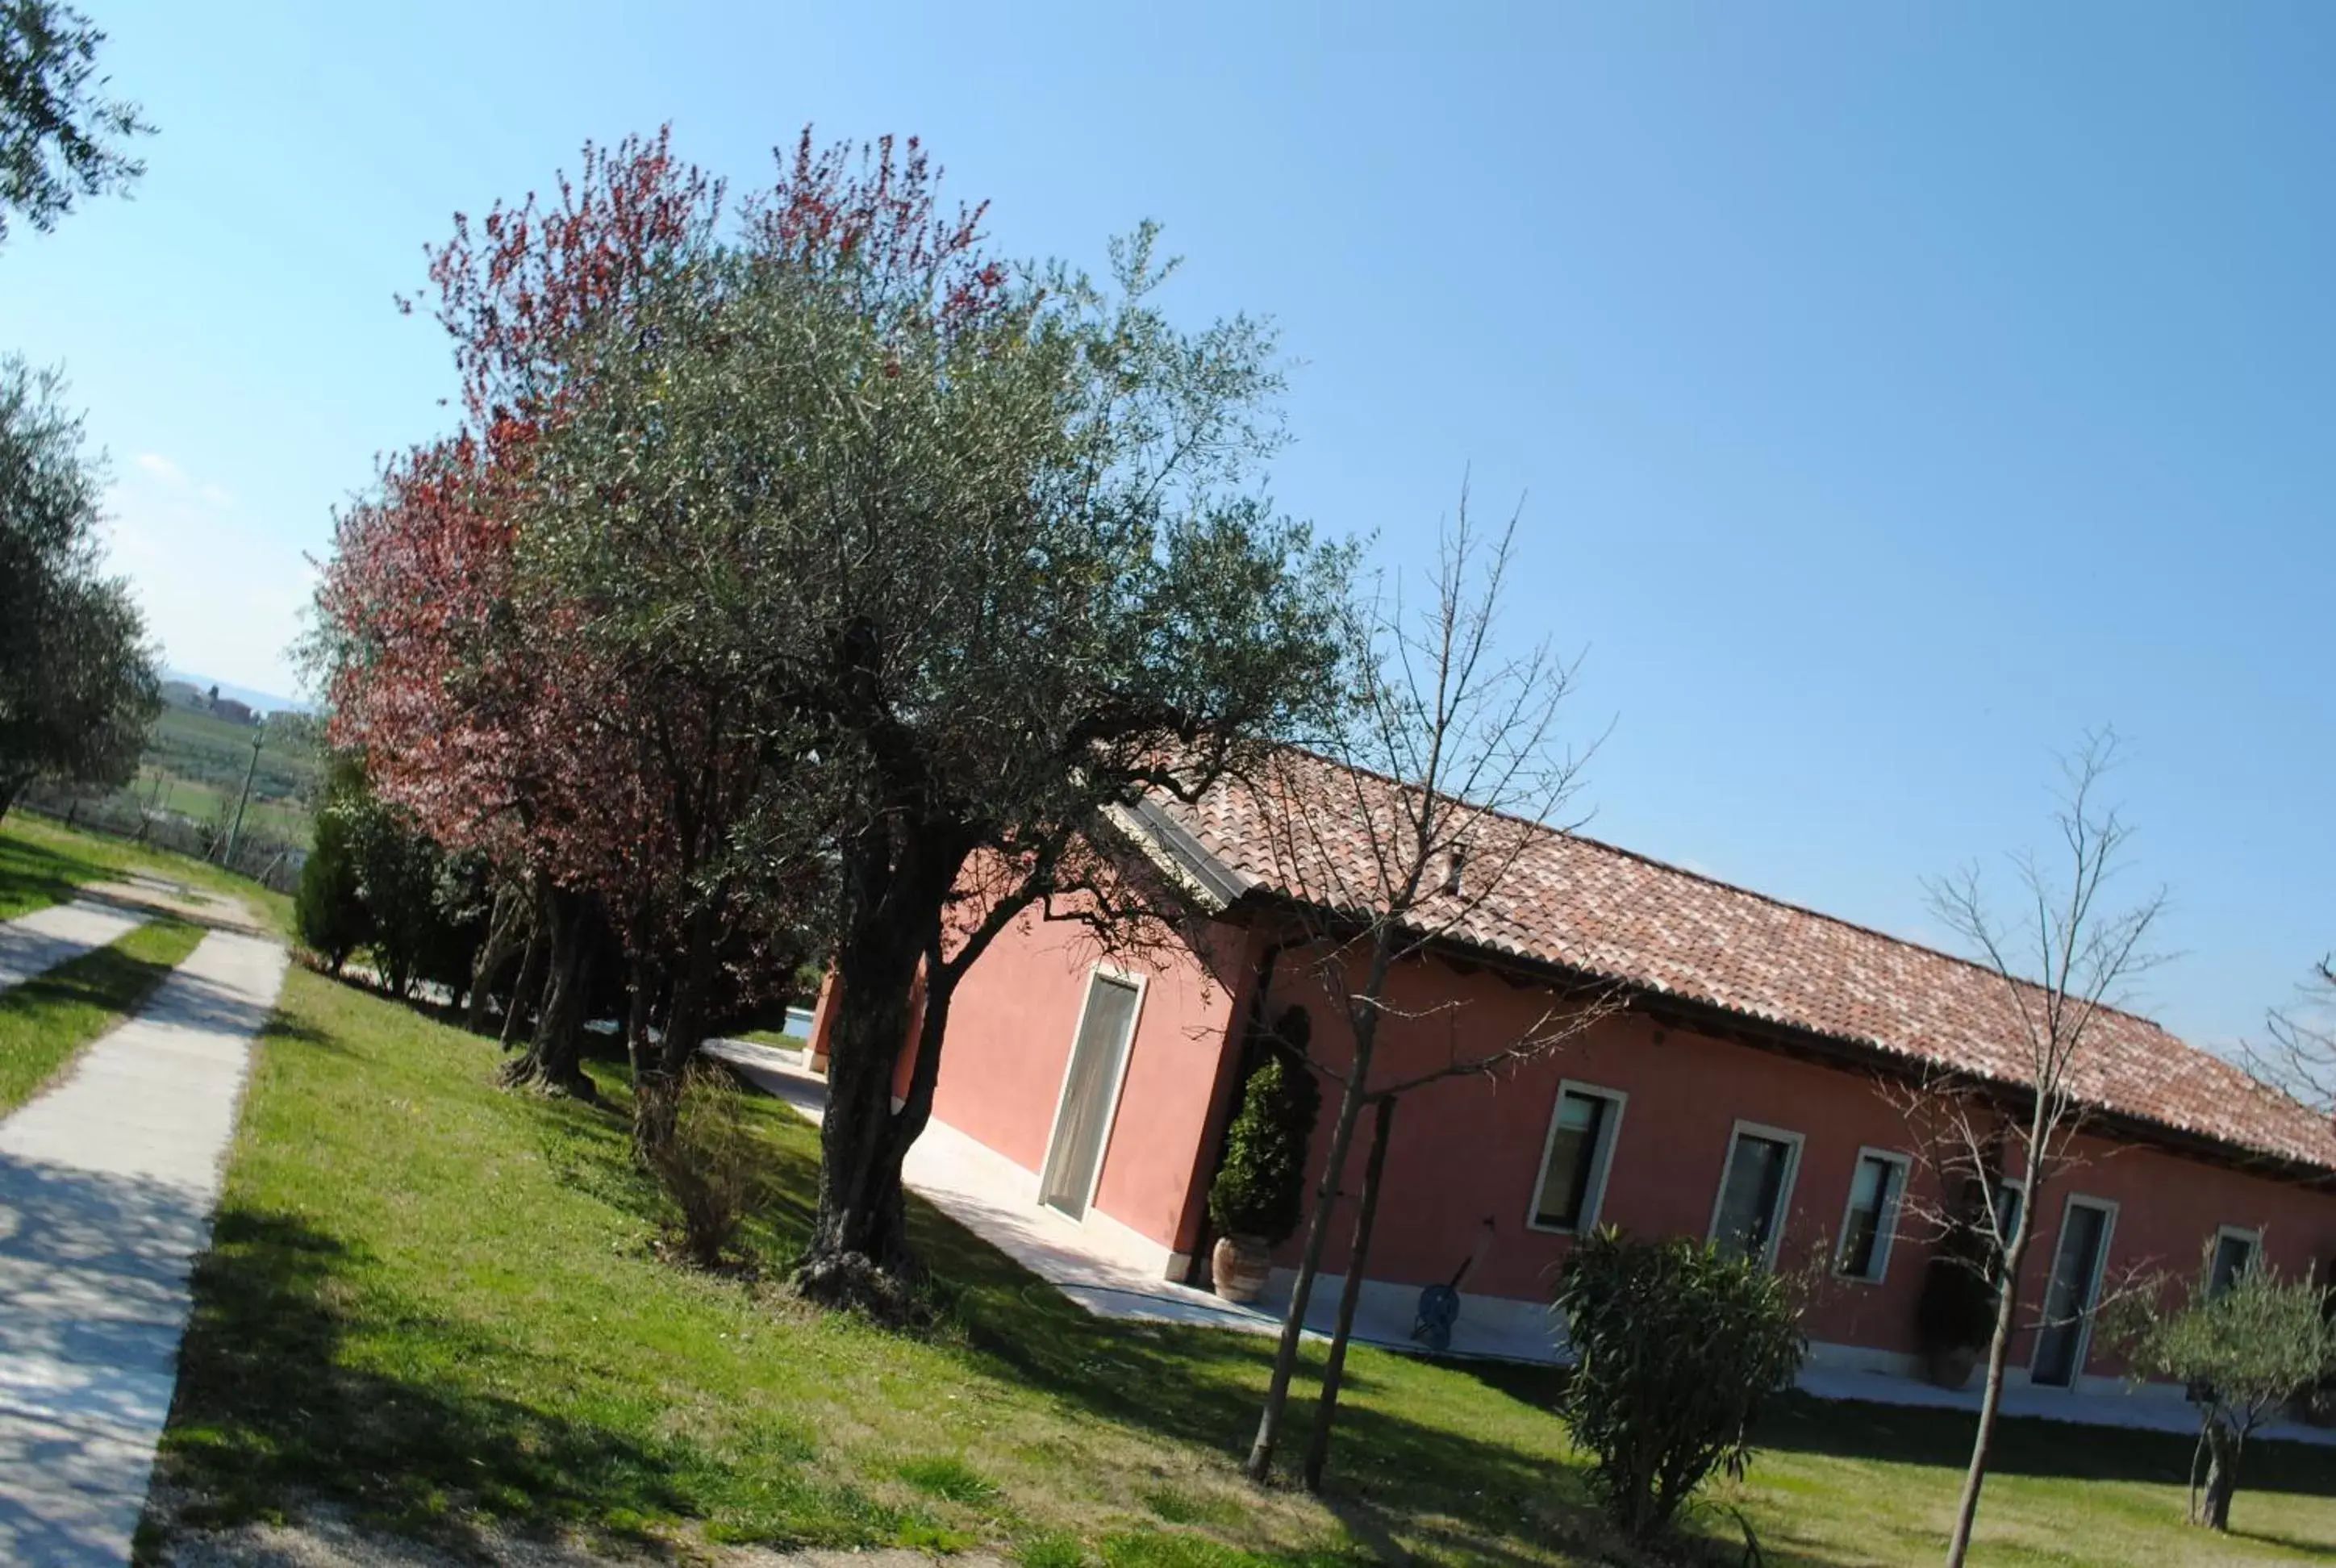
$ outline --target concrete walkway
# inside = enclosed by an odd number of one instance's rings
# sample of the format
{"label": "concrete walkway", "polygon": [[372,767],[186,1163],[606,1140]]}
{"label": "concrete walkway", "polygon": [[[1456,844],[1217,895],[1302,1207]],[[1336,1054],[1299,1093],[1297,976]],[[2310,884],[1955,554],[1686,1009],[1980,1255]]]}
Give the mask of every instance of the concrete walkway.
{"label": "concrete walkway", "polygon": [[0,925],[0,990],[5,990],[99,948],[106,947],[151,918],[148,911],[84,897],[39,910]]}
{"label": "concrete walkway", "polygon": [[238,932],[212,931],[134,1018],[91,1047],[63,1082],[0,1123],[0,1563],[117,1568],[127,1562],[175,1383],[177,1349],[191,1307],[188,1283],[193,1261],[205,1247],[253,1039],[273,1008],[287,960],[279,942]]}
{"label": "concrete walkway", "polygon": [[[1289,1271],[1279,1270],[1264,1298],[1251,1307],[1224,1302],[1214,1294],[1160,1279],[1155,1259],[1124,1246],[1111,1225],[1082,1224],[1038,1203],[1036,1175],[956,1129],[935,1120],[911,1149],[903,1166],[908,1186],[1096,1316],[1278,1334],[1288,1299]],[[2017,1386],[2005,1389],[2006,1416],[2195,1435],[2196,1417],[2185,1401],[2165,1391],[2084,1391]],[[1483,1298],[1467,1299],[1454,1332],[1452,1354],[1462,1358],[1546,1363],[1560,1360],[1564,1351],[1545,1314],[1533,1310],[1496,1315]],[[1977,1411],[1977,1391],[1947,1391],[1916,1378],[1814,1364],[1798,1379],[1803,1391],[1820,1398]],[[802,1052],[726,1039],[709,1041],[705,1049],[815,1123],[824,1111],[825,1081],[807,1070]],[[1355,1340],[1405,1353],[1420,1353],[1409,1332],[1416,1290],[1366,1283],[1355,1328]],[[1308,1330],[1326,1338],[1334,1322],[1338,1280],[1319,1282],[1309,1306]],[[2258,1437],[2336,1446],[2336,1431],[2282,1421]]]}
{"label": "concrete walkway", "polygon": [[[904,1163],[904,1180],[913,1191],[1097,1316],[1279,1335],[1289,1296],[1290,1277],[1282,1271],[1255,1304],[1231,1304],[1211,1292],[1162,1278],[1160,1252],[1105,1217],[1083,1224],[1037,1202],[1037,1176],[952,1126],[935,1119],[910,1149]],[[765,1092],[786,1101],[809,1120],[819,1122],[825,1104],[826,1080],[807,1071],[802,1052],[733,1039],[713,1039],[702,1048]],[[1530,1326],[1462,1321],[1455,1327],[1452,1353],[1463,1358],[1526,1360],[1552,1359],[1545,1316],[1534,1313]],[[1366,1288],[1352,1337],[1358,1342],[1412,1353],[1420,1348],[1409,1337],[1417,1291]],[[1307,1328],[1325,1339],[1334,1327],[1339,1281],[1333,1276],[1310,1297]]]}

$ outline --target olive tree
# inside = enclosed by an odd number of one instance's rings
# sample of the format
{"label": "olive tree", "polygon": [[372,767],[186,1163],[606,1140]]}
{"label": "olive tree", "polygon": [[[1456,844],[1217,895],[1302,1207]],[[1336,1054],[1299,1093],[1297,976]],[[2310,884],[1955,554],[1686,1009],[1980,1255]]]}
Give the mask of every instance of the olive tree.
{"label": "olive tree", "polygon": [[2307,1280],[2285,1281],[2271,1267],[2258,1264],[2216,1289],[2210,1249],[2197,1277],[2183,1287],[2166,1281],[2156,1291],[2133,1294],[2109,1325],[2112,1336],[2124,1341],[2134,1372],[2181,1383],[2200,1417],[2200,1433],[2192,1467],[2189,1512],[2192,1523],[2226,1531],[2246,1441],[2289,1402],[2336,1370],[2336,1326],[2328,1317],[2324,1291]]}
{"label": "olive tree", "polygon": [[[818,1211],[798,1282],[819,1300],[895,1301],[914,1271],[904,1233],[901,1160],[929,1121],[954,989],[993,939],[1016,920],[1084,899],[1088,911],[1140,920],[1143,903],[1099,846],[1110,810],[1154,790],[1192,797],[1338,692],[1336,622],[1348,556],[1275,511],[1256,488],[1257,464],[1278,439],[1273,335],[1245,317],[1186,331],[1156,303],[1171,271],[1147,227],[1114,247],[1109,283],[1060,267],[1008,270],[979,257],[969,217],[935,218],[929,176],[799,167],[735,244],[676,264],[618,328],[581,341],[560,418],[539,453],[542,511],[528,519],[521,574],[578,611],[605,667],[686,667],[697,689],[736,693],[726,712],[766,781],[743,795],[700,881],[816,874],[836,985]],[[901,1105],[892,1096],[904,1045],[915,1057]]]}
{"label": "olive tree", "polygon": [[143,163],[124,151],[131,140],[151,131],[135,104],[105,95],[106,80],[97,74],[96,52],[106,37],[83,14],[55,0],[0,0],[0,239],[6,238],[8,210],[18,212],[37,229],[46,229],[72,208],[75,197],[124,190],[144,172]]}
{"label": "olive tree", "polygon": [[141,614],[122,580],[102,573],[99,532],[105,477],[102,461],[83,452],[82,420],[62,407],[63,378],[13,357],[0,361],[0,816],[35,774],[48,774],[93,784],[117,785],[133,775],[149,726],[161,707],[159,676]]}

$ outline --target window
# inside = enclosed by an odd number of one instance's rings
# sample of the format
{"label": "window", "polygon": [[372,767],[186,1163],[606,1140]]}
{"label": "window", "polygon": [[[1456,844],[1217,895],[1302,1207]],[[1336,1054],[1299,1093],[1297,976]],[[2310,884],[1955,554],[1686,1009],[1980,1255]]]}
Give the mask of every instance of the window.
{"label": "window", "polygon": [[2031,1385],[2077,1388],[2088,1349],[2093,1314],[2117,1213],[2117,1203],[2072,1193],[2067,1200],[2030,1365]]}
{"label": "window", "polygon": [[2008,1242],[2020,1216],[2025,1198],[2025,1183],[2022,1179],[2006,1177],[1999,1180],[1995,1187],[1993,1200],[1998,1237]]}
{"label": "window", "polygon": [[1566,1081],[1560,1086],[1528,1224],[1536,1229],[1569,1232],[1590,1230],[1596,1222],[1626,1096],[1617,1092]]}
{"label": "window", "polygon": [[1710,1238],[1725,1251],[1773,1263],[1787,1207],[1802,1141],[1801,1135],[1738,1122],[1732,1135],[1728,1158],[1715,1207]]}
{"label": "window", "polygon": [[1876,1283],[1883,1278],[1910,1163],[1904,1155],[1861,1148],[1854,1174],[1836,1258],[1836,1271],[1847,1278]]}
{"label": "window", "polygon": [[2218,1231],[2209,1271],[2206,1293],[2210,1298],[2224,1293],[2256,1264],[2260,1251],[2260,1232],[2225,1225]]}

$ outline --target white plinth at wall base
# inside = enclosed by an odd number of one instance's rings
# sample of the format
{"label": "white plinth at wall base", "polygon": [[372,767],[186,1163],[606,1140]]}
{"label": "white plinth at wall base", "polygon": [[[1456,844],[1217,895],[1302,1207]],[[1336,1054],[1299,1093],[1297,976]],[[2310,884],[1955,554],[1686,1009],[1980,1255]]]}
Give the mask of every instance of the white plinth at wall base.
{"label": "white plinth at wall base", "polygon": [[[1241,1306],[1173,1281],[1190,1261],[1095,1208],[1081,1223],[1037,1203],[1037,1176],[959,1131],[936,1120],[908,1154],[903,1174],[910,1188],[1098,1317],[1194,1325],[1259,1334],[1278,1334],[1290,1296],[1291,1271],[1277,1269],[1259,1302]],[[1921,1379],[1915,1357],[1819,1342],[1800,1381],[1804,1390],[1820,1398],[1977,1409],[1977,1394],[1940,1390]],[[1566,1359],[1562,1337],[1543,1301],[1464,1293],[1450,1352],[1456,1357],[1549,1364]],[[2121,1382],[2087,1378],[2078,1391],[2008,1387],[2006,1413],[2109,1426],[2194,1430],[2185,1404],[2149,1393],[2127,1394]],[[706,1048],[814,1121],[824,1108],[825,1082],[804,1068],[802,1053],[723,1040]],[[1419,1349],[1410,1338],[1420,1287],[1368,1280],[1358,1300],[1355,1339],[1363,1343],[1402,1352]],[[1319,1339],[1333,1329],[1343,1276],[1319,1277],[1309,1301],[1306,1327]],[[2336,1446],[2336,1432],[2290,1426],[2275,1436]]]}

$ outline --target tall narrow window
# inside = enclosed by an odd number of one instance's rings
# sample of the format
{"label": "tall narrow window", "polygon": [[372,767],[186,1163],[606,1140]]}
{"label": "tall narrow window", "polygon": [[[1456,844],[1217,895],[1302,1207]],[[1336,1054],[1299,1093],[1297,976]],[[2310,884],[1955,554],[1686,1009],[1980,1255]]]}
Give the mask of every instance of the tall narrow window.
{"label": "tall narrow window", "polygon": [[1569,1083],[1562,1085],[1553,1113],[1530,1221],[1534,1229],[1581,1232],[1595,1225],[1624,1101],[1621,1094]]}
{"label": "tall narrow window", "polygon": [[1725,1252],[1773,1261],[1794,1179],[1801,1139],[1797,1134],[1739,1124],[1733,1136],[1712,1226],[1711,1238]]}
{"label": "tall narrow window", "polygon": [[1836,1259],[1836,1271],[1846,1277],[1872,1283],[1883,1278],[1905,1183],[1908,1163],[1905,1156],[1868,1149],[1860,1151],[1852,1183]]}
{"label": "tall narrow window", "polygon": [[2207,1288],[2208,1297],[2220,1295],[2235,1284],[2256,1262],[2260,1250],[2260,1232],[2225,1225],[2219,1230],[2211,1262]]}
{"label": "tall narrow window", "polygon": [[2020,1217],[2025,1197],[2025,1183],[2021,1179],[2000,1178],[1994,1189],[1993,1200],[1998,1238],[2008,1242]]}

